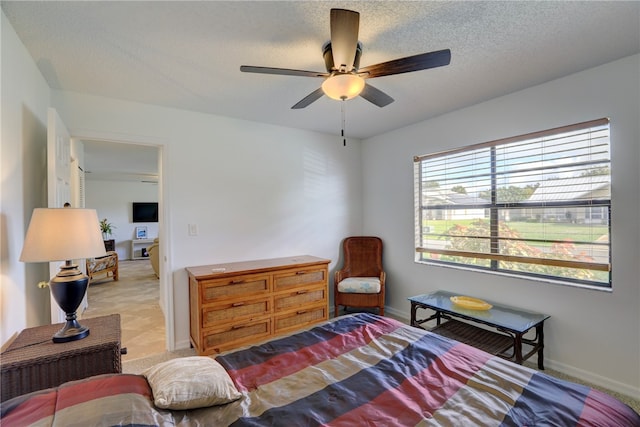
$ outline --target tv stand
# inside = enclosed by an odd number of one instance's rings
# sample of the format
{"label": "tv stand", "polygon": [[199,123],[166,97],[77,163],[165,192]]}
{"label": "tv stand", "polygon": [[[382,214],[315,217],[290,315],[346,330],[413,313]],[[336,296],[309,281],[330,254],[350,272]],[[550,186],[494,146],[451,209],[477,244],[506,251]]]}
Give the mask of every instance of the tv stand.
{"label": "tv stand", "polygon": [[131,260],[149,259],[149,256],[143,256],[143,249],[145,249],[152,243],[154,239],[132,239],[131,242]]}

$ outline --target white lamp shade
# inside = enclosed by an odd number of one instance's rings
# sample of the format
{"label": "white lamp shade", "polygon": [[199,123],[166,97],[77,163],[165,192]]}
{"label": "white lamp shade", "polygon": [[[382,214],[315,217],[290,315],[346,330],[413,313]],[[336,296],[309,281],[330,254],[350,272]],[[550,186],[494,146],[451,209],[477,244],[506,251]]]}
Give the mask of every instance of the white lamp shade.
{"label": "white lamp shade", "polygon": [[324,93],[331,98],[337,100],[349,100],[359,95],[362,91],[364,89],[365,83],[364,79],[357,75],[353,74],[336,74],[329,77],[322,83],[322,88]]}
{"label": "white lamp shade", "polygon": [[20,258],[24,262],[39,262],[62,261],[84,258],[92,258],[106,255],[96,210],[92,209],[64,208],[36,208],[33,212]]}

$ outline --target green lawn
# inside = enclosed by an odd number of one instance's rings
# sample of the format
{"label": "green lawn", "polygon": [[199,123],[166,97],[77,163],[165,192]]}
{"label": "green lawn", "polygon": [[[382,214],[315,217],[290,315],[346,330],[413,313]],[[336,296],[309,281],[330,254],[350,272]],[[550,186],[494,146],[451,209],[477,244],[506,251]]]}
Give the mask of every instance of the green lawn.
{"label": "green lawn", "polygon": [[[589,241],[594,241],[607,234],[607,226],[603,225],[593,225],[562,223],[550,223],[516,222],[512,221],[507,224],[511,229],[518,232],[522,238],[529,239],[562,240],[568,239],[572,240]],[[450,228],[455,225],[468,226],[476,220],[430,220],[425,223],[431,227],[431,232],[437,234],[444,234]]]}

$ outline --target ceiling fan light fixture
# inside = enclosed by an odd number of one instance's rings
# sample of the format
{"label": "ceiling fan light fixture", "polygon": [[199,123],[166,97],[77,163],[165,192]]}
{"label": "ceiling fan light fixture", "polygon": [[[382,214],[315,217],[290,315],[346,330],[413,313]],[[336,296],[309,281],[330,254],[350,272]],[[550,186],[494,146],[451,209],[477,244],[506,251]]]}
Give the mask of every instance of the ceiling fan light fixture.
{"label": "ceiling fan light fixture", "polygon": [[322,51],[326,72],[322,72],[270,67],[261,67],[241,65],[240,72],[298,76],[304,77],[325,78],[321,88],[315,90],[291,107],[293,109],[300,109],[305,108],[325,95],[335,100],[347,100],[358,96],[379,107],[383,107],[392,103],[394,99],[382,91],[372,86],[363,80],[412,72],[449,65],[451,58],[451,51],[447,49],[414,55],[372,65],[361,68],[360,63],[362,52],[362,43],[358,41],[359,25],[359,12],[337,8],[332,8],[330,14],[330,21],[331,39],[323,45]]}
{"label": "ceiling fan light fixture", "polygon": [[327,78],[322,84],[322,91],[329,97],[336,100],[348,100],[358,96],[361,93],[365,86],[365,82],[363,78],[355,74],[347,73],[335,74]]}

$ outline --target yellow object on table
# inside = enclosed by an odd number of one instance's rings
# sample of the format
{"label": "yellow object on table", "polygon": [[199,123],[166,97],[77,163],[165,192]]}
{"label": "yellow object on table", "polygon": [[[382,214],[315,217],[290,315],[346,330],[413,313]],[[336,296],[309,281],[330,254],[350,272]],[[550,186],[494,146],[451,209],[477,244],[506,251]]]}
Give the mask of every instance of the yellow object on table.
{"label": "yellow object on table", "polygon": [[451,296],[450,299],[452,303],[459,306],[467,309],[478,310],[488,310],[492,308],[492,305],[482,300],[476,298],[465,296]]}

